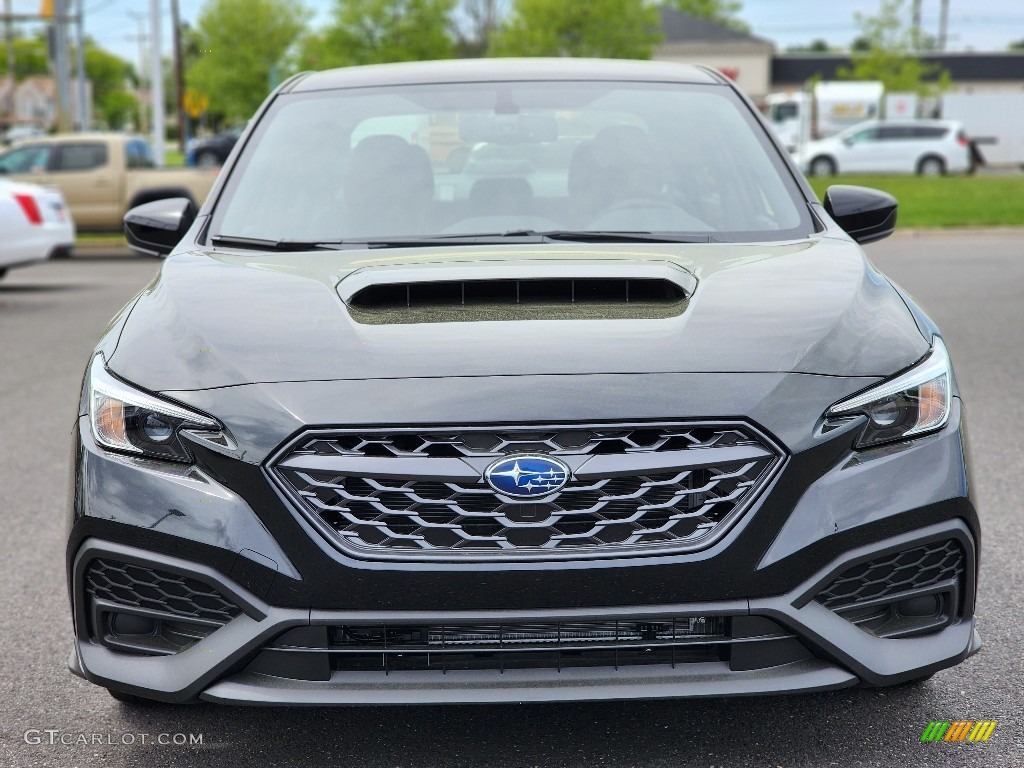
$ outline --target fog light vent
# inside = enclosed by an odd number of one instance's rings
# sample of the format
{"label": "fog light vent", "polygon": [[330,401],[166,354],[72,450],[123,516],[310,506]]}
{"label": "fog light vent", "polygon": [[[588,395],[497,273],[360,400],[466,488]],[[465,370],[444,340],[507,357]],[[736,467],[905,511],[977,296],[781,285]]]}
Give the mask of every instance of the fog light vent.
{"label": "fog light vent", "polygon": [[912,549],[887,555],[853,566],[842,573],[814,598],[827,608],[834,610],[855,606],[904,593],[931,587],[962,578],[965,567],[965,554],[959,542],[952,539],[925,544]]}

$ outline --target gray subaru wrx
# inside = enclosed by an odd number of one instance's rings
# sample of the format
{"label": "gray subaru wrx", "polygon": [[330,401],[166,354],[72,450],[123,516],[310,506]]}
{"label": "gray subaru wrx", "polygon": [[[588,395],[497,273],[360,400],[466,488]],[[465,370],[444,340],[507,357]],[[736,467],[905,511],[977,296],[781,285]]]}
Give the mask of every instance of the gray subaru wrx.
{"label": "gray subaru wrx", "polygon": [[85,376],[75,434],[67,561],[75,634],[70,670],[127,701],[323,704],[529,701],[739,695],[905,684],[960,662],[981,648],[974,617],[980,528],[971,493],[961,402],[942,334],[916,304],[874,268],[859,247],[893,231],[897,201],[873,190],[837,185],[819,202],[747,98],[711,69],[652,63],[563,60],[489,60],[366,67],[299,75],[281,85],[254,116],[199,211],[186,200],[157,201],[129,212],[125,227],[133,248],[167,258],[156,278],[116,316],[96,348]]}

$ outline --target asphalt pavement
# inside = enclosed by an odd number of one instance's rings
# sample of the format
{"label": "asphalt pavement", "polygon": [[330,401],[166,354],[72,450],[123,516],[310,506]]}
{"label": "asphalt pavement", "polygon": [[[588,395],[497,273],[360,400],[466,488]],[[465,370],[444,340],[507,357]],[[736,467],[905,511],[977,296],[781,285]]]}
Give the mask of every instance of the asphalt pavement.
{"label": "asphalt pavement", "polygon": [[[71,632],[65,585],[63,545],[69,440],[82,372],[92,347],[112,314],[156,275],[157,262],[94,249],[86,255],[13,271],[0,284],[0,723],[0,766],[35,768],[50,766],[317,766],[378,767],[663,766],[667,768],[878,766],[988,766],[1024,768],[1024,634],[1021,619],[1024,553],[1024,439],[1024,230],[938,233],[903,233],[867,248],[874,262],[922,302],[945,332],[965,402],[984,532],[978,614],[985,646],[979,655],[917,687],[891,689],[851,689],[823,694],[748,699],[575,704],[329,709],[250,709],[206,705],[127,708],[65,670]],[[930,720],[998,720],[998,725],[987,743],[920,743],[919,738]]]}

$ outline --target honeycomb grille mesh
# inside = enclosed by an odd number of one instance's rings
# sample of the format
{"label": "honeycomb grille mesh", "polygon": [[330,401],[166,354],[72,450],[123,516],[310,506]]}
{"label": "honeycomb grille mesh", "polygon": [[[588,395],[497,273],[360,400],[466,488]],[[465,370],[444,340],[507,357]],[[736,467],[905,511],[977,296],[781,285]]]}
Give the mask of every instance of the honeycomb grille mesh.
{"label": "honeycomb grille mesh", "polygon": [[240,614],[241,610],[213,588],[195,579],[158,570],[143,566],[97,558],[91,561],[85,571],[86,591],[95,598],[125,605],[170,613],[177,616],[225,622]]}
{"label": "honeycomb grille mesh", "polygon": [[959,542],[951,539],[932,543],[879,558],[857,565],[844,572],[816,596],[816,600],[829,609],[840,609],[920,588],[925,588],[953,579],[958,579],[963,576],[965,568],[965,554]]}
{"label": "honeycomb grille mesh", "polygon": [[[508,557],[660,547],[699,547],[738,515],[781,457],[742,425],[604,428],[558,428],[535,431],[467,430],[435,433],[369,432],[308,435],[277,461],[273,473],[308,516],[315,517],[342,548],[415,558],[455,552]],[[375,458],[377,468],[421,458],[423,468],[436,459],[485,460],[526,453],[563,457],[630,457],[634,466],[650,458],[652,469],[581,479],[573,477],[560,491],[533,501],[509,498],[492,489],[481,476],[476,480],[454,480],[422,474],[412,477],[365,474],[301,466],[301,457]],[[709,466],[705,460],[716,448],[757,447],[754,456]],[[669,451],[683,466],[660,466],[656,457]],[[294,456],[297,464],[279,465]]]}

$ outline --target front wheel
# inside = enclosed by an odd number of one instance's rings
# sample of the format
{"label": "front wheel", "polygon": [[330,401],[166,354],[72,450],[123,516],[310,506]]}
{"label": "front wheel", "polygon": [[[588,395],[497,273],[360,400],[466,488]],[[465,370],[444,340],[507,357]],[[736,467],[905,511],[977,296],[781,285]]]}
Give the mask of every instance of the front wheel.
{"label": "front wheel", "polygon": [[196,166],[200,168],[211,168],[219,166],[221,164],[219,159],[213,152],[200,152],[196,158]]}
{"label": "front wheel", "polygon": [[829,176],[835,175],[837,170],[835,161],[828,157],[815,157],[811,162],[809,168],[809,174],[816,177]]}

